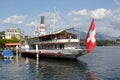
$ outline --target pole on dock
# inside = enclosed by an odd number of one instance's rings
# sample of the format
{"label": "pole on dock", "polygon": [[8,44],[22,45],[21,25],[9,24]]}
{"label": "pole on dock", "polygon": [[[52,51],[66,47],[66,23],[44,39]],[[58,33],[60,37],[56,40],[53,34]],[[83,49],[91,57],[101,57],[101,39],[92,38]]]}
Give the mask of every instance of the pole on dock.
{"label": "pole on dock", "polygon": [[16,45],[16,56],[20,56],[18,55],[19,53],[18,49],[19,49],[18,45]]}
{"label": "pole on dock", "polygon": [[36,43],[36,58],[40,59],[39,58],[39,54],[38,45]]}
{"label": "pole on dock", "polygon": [[22,52],[21,51],[21,44],[19,47],[19,55],[20,57]]}

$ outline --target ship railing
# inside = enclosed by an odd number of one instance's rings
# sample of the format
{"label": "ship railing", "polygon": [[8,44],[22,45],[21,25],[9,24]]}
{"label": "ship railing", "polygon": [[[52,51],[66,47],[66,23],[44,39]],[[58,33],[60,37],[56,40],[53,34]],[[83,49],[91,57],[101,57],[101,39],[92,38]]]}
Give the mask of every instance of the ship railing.
{"label": "ship railing", "polygon": [[34,42],[34,44],[38,44],[49,43],[62,43],[75,42],[79,42],[79,39],[54,39],[56,40],[44,41],[38,42]]}

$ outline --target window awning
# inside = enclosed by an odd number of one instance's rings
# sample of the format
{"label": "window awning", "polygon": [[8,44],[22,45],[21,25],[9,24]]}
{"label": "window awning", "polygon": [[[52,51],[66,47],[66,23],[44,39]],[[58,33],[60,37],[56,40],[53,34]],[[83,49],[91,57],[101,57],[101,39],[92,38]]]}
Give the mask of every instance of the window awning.
{"label": "window awning", "polygon": [[5,43],[5,46],[13,46],[22,45],[20,43]]}

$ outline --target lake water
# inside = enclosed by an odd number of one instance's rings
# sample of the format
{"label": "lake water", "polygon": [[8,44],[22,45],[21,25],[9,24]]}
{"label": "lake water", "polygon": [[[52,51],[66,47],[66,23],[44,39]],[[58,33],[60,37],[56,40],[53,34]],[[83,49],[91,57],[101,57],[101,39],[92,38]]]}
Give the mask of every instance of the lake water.
{"label": "lake water", "polygon": [[113,47],[98,47],[90,54],[89,54],[79,57],[77,61],[68,60],[64,60],[48,59],[44,59],[46,58],[38,60],[32,58],[16,56],[11,60],[6,60],[1,58],[1,55],[0,58],[0,80],[84,80],[91,79],[87,76],[88,74],[88,73],[93,76],[99,79],[100,80],[120,80],[120,46],[117,46]]}

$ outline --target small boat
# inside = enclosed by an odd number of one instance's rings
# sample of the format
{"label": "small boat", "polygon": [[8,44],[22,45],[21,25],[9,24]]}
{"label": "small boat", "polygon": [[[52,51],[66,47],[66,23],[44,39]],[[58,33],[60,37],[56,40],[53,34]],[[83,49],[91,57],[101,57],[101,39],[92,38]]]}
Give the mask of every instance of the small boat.
{"label": "small boat", "polygon": [[3,58],[8,59],[12,59],[14,55],[12,51],[13,50],[4,50],[2,53]]}

